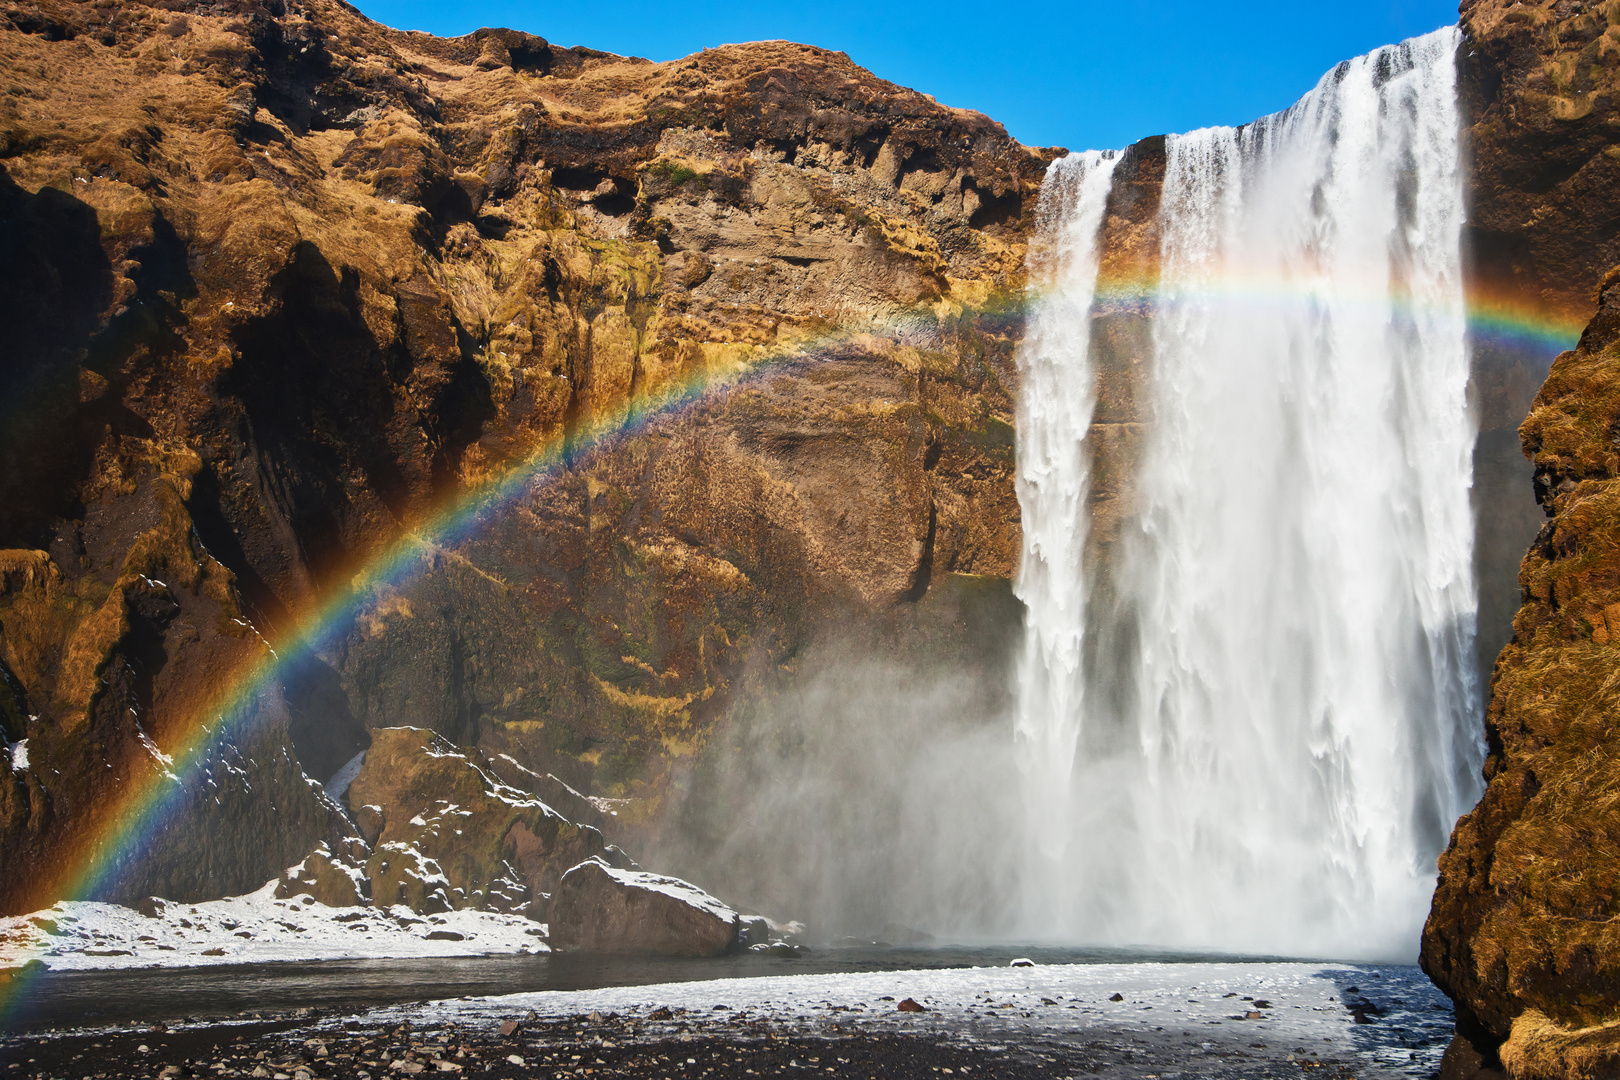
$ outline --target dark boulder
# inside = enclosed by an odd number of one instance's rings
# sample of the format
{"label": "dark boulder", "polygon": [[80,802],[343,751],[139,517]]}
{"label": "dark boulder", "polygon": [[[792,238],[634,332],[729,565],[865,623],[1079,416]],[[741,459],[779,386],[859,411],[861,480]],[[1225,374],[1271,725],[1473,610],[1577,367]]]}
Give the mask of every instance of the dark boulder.
{"label": "dark boulder", "polygon": [[573,867],[561,879],[550,906],[550,943],[555,950],[612,953],[637,953],[677,956],[717,956],[733,949],[739,940],[740,919],[738,913],[689,882],[644,872],[618,869],[596,858]]}

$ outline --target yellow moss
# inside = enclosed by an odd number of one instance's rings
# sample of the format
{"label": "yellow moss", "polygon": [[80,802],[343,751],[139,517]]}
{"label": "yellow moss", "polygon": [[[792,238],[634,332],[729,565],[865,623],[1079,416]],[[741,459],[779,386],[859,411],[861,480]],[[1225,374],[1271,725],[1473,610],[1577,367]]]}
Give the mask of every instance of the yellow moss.
{"label": "yellow moss", "polygon": [[648,695],[624,691],[592,675],[591,680],[601,694],[614,705],[659,718],[665,718],[679,715],[692,703],[697,695],[669,696]]}
{"label": "yellow moss", "polygon": [[101,673],[117,644],[129,630],[127,601],[122,590],[115,589],[95,612],[76,627],[68,641],[58,676],[56,698],[58,715],[63,733],[72,734],[88,723],[90,706],[102,688]]}
{"label": "yellow moss", "polygon": [[59,583],[62,577],[47,552],[39,550],[15,549],[0,549],[0,592],[7,593],[36,588],[45,588]]}
{"label": "yellow moss", "polygon": [[1509,1076],[1516,1080],[1606,1080],[1620,1070],[1620,1018],[1585,1027],[1573,1028],[1560,1025],[1536,1009],[1529,1009],[1514,1020],[1510,1038],[1501,1048],[1500,1055]]}
{"label": "yellow moss", "polygon": [[404,619],[413,619],[415,615],[408,598],[402,595],[393,595],[381,599],[368,609],[360,619],[361,631],[367,638],[374,639],[381,637],[387,632],[386,620],[392,617]]}
{"label": "yellow moss", "polygon": [[695,738],[683,738],[671,735],[665,735],[660,738],[660,743],[666,756],[672,760],[693,757],[703,749],[707,741]]}

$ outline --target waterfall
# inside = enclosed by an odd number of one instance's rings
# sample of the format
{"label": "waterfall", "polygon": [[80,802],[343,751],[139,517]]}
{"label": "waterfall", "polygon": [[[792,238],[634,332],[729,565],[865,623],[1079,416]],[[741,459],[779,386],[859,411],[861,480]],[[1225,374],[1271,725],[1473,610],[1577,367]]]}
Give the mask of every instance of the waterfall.
{"label": "waterfall", "polygon": [[1211,128],[1169,138],[1160,214],[1160,276],[1154,303],[1146,433],[1131,518],[1110,557],[1089,573],[1109,575],[1109,603],[1088,602],[1085,503],[1093,373],[1086,361],[1105,170],[1089,155],[1048,177],[1032,278],[1062,281],[1037,295],[1025,356],[1018,492],[1027,529],[1018,591],[1029,609],[1018,722],[1034,837],[1026,869],[1031,934],[1124,944],[1338,957],[1411,958],[1434,882],[1434,861],[1454,820],[1477,796],[1479,692],[1473,666],[1472,443],[1460,241],[1463,218],[1453,27],[1341,64],[1291,109],[1240,129]]}
{"label": "waterfall", "polygon": [[[1090,319],[1098,273],[1097,241],[1117,159],[1112,152],[1089,151],[1054,161],[1043,184],[1030,263],[1031,288],[1036,298],[1024,344],[1018,355],[1021,384],[1017,430],[1017,493],[1022,510],[1023,556],[1014,589],[1027,611],[1017,730],[1024,756],[1030,816],[1069,820],[1073,793],[1070,776],[1084,703],[1081,657],[1086,596],[1083,562],[1089,465],[1084,439],[1094,407],[1093,370],[1090,360]],[[1061,860],[1069,837],[1065,829],[1029,829],[1037,864]],[[1060,896],[1042,886],[1024,890],[1028,919],[1049,919]]]}

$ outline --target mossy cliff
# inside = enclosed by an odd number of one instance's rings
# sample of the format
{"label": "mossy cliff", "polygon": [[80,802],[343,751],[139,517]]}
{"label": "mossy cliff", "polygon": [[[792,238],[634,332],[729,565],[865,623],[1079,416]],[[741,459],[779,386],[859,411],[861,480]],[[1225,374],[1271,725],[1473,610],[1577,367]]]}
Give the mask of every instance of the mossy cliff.
{"label": "mossy cliff", "polygon": [[[1558,358],[1517,433],[1534,470],[1533,491],[1546,516],[1517,573],[1522,602],[1491,676],[1487,729],[1486,795],[1458,824],[1440,864],[1441,877],[1423,941],[1423,966],[1457,1003],[1459,1036],[1448,1053],[1444,1074],[1456,1078],[1501,1069],[1518,1078],[1608,1077],[1620,1068],[1620,950],[1612,929],[1620,898],[1614,839],[1620,835],[1620,750],[1612,724],[1620,667],[1611,651],[1620,640],[1620,525],[1620,464],[1613,441],[1620,426],[1620,296],[1611,267],[1620,257],[1620,159],[1613,142],[1620,117],[1620,4],[1481,2],[1463,4],[1463,25],[1470,39],[1462,64],[1475,165],[1470,229],[1476,275],[1482,287],[1537,298],[1544,309],[1593,314],[1577,349]],[[1502,411],[1526,373],[1501,368],[1505,378],[1480,386],[1484,406]]]}
{"label": "mossy cliff", "polygon": [[1620,426],[1620,291],[1612,274],[1604,283],[1600,310],[1575,350],[1560,356],[1521,429],[1525,451],[1535,464],[1537,494],[1549,517],[1521,565],[1522,606],[1494,671],[1487,725],[1486,795],[1458,825],[1441,865],[1441,879],[1424,939],[1424,967],[1459,1003],[1459,1028],[1488,1056],[1511,1035],[1503,1053],[1515,1076],[1606,1076],[1620,1064],[1620,946],[1613,924],[1620,907],[1620,735],[1612,721],[1620,700],[1620,666],[1612,651],[1620,642],[1620,462],[1613,435]]}
{"label": "mossy cliff", "polygon": [[[1018,536],[1010,428],[1026,237],[1047,152],[1021,147],[995,123],[878,79],[837,53],[779,42],[724,47],[660,65],[494,29],[451,40],[384,29],[336,0],[85,2],[0,4],[0,346],[6,391],[0,401],[0,717],[30,763],[0,783],[0,863],[38,872],[0,875],[0,911],[24,908],[101,833],[120,792],[150,781],[239,672],[424,516],[531,452],[662,386],[770,366],[739,388],[572,454],[473,541],[426,549],[406,582],[376,593],[319,655],[288,663],[258,697],[259,721],[187,790],[191,805],[129,860],[107,895],[190,898],[255,887],[323,842],[339,851],[353,827],[301,777],[326,780],[380,728],[412,723],[603,794],[638,797],[627,817],[657,818],[672,768],[701,757],[740,672],[785,672],[825,628],[859,624],[893,651],[987,664],[984,622],[1005,623]],[[1001,582],[998,602],[965,606],[930,599],[957,576]]]}

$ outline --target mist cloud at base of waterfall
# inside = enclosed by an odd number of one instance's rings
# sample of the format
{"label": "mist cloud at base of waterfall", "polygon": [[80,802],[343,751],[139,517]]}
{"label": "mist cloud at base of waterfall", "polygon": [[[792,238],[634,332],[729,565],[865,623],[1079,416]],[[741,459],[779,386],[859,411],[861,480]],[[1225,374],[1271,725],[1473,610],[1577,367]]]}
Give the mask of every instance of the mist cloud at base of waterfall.
{"label": "mist cloud at base of waterfall", "polygon": [[1009,676],[953,670],[883,657],[851,643],[825,644],[800,658],[791,677],[759,677],[719,730],[711,763],[679,777],[680,809],[652,852],[650,864],[697,882],[731,902],[775,918],[803,920],[813,940],[829,941],[845,935],[878,941],[898,929],[958,942],[1005,936],[1017,891],[1023,804],[1010,794],[1021,782],[1004,690]]}

